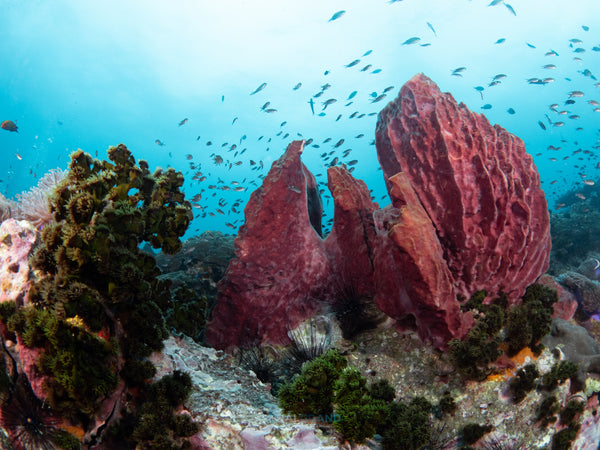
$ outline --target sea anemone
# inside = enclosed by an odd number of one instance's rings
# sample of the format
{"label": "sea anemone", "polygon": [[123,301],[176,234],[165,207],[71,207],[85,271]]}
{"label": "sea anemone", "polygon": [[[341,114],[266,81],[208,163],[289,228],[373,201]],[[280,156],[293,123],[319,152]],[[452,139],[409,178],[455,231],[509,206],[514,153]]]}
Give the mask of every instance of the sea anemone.
{"label": "sea anemone", "polygon": [[17,211],[17,206],[16,202],[8,199],[0,193],[0,223],[12,217],[14,217]]}
{"label": "sea anemone", "polygon": [[27,191],[17,194],[18,205],[17,218],[27,220],[37,227],[40,228],[53,221],[53,214],[50,208],[49,196],[60,182],[64,179],[68,172],[60,169],[52,169],[41,178],[36,186]]}

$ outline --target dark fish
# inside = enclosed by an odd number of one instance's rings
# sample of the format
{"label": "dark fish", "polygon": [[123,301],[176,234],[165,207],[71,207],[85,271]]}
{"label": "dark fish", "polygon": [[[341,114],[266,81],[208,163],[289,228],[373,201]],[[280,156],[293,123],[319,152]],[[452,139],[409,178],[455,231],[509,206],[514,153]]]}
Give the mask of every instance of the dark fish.
{"label": "dark fish", "polygon": [[10,120],[5,120],[0,124],[0,128],[1,128],[10,132],[18,132],[18,128],[15,122],[14,122]]}
{"label": "dark fish", "polygon": [[238,117],[235,117],[232,121],[232,126],[238,119]]}
{"label": "dark fish", "polygon": [[342,114],[339,114],[336,119],[335,122],[336,120],[336,122],[340,120],[342,116]]}
{"label": "dark fish", "polygon": [[515,114],[515,110],[512,108],[510,108],[506,111],[510,114],[513,115]]}
{"label": "dark fish", "polygon": [[532,44],[526,42],[526,45],[531,48],[534,49],[537,47]]}
{"label": "dark fish", "polygon": [[393,87],[395,86],[390,86],[386,87],[383,91],[383,93],[386,93],[395,88]]}
{"label": "dark fish", "polygon": [[267,85],[266,81],[257,88],[252,92],[251,91],[250,95],[253,95],[263,90]]}
{"label": "dark fish", "polygon": [[490,104],[486,104],[482,106],[481,109],[488,110],[492,108],[492,105]]}
{"label": "dark fish", "polygon": [[312,98],[310,98],[311,99],[307,102],[311,105],[310,106],[313,116],[315,114],[314,109],[314,102]]}
{"label": "dark fish", "polygon": [[340,139],[334,146],[334,148],[338,148],[339,147],[344,143],[344,139]]}
{"label": "dark fish", "polygon": [[418,37],[411,37],[402,43],[402,45],[411,45],[416,43],[420,41],[421,39]]}
{"label": "dark fish", "polygon": [[362,72],[364,72],[370,69],[372,66],[373,65],[369,64],[367,65],[360,70]]}
{"label": "dark fish", "polygon": [[341,10],[336,12],[335,12],[329,20],[328,22],[330,22],[338,19],[344,15],[346,11],[345,10]]}
{"label": "dark fish", "polygon": [[278,110],[273,108],[269,108],[264,111],[267,113],[273,113],[277,111]]}
{"label": "dark fish", "polygon": [[185,125],[188,122],[188,118],[184,118],[186,119],[181,120],[178,125],[179,126]]}
{"label": "dark fish", "polygon": [[[156,139],[155,142],[158,146],[164,146],[165,144],[158,139]],[[2,125],[2,128],[4,128],[4,122]]]}
{"label": "dark fish", "polygon": [[360,59],[356,59],[349,63],[350,64],[345,65],[345,67],[349,68],[357,65],[360,61]]}
{"label": "dark fish", "polygon": [[385,95],[387,94],[382,94],[380,95],[374,99],[373,98],[372,103],[375,103],[380,101],[387,96]]}
{"label": "dark fish", "polygon": [[293,90],[298,90],[302,85],[302,84],[300,81],[298,84],[294,86]]}
{"label": "dark fish", "polygon": [[539,126],[544,130],[546,130],[546,127],[542,121],[538,121]]}
{"label": "dark fish", "polygon": [[336,102],[337,102],[337,100],[333,98],[331,98],[322,103],[323,105],[323,109],[324,111],[327,107],[328,106]]}

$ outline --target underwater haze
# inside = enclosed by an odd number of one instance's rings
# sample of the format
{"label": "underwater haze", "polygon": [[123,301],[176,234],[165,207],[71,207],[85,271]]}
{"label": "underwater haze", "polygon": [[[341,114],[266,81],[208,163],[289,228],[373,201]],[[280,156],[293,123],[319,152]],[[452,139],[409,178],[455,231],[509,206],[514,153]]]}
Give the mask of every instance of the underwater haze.
{"label": "underwater haze", "polygon": [[389,203],[374,144],[377,113],[398,94],[400,87],[416,73],[422,72],[455,98],[523,139],[539,170],[550,209],[561,207],[560,196],[575,189],[582,200],[598,181],[600,141],[600,2],[596,0],[394,0],[175,0],[170,2],[147,0],[3,0],[0,21],[0,121],[11,120],[19,130],[0,129],[0,191],[10,198],[31,187],[50,169],[67,167],[70,153],[79,148],[104,160],[109,146],[125,143],[137,159],[146,159],[152,167],[173,167],[184,172],[186,197],[193,202],[195,216],[187,236],[212,229],[234,234],[244,221],[243,209],[249,196],[292,140],[306,139],[303,161],[322,184],[326,225],[334,208],[325,185],[328,165],[346,163],[356,177],[364,180],[381,207]]}

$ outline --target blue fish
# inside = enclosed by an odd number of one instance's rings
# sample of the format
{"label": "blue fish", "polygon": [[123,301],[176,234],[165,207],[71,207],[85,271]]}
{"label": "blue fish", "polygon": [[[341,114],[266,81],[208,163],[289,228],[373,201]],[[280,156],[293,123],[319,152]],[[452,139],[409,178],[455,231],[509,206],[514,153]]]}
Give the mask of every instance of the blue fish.
{"label": "blue fish", "polygon": [[357,92],[358,91],[354,91],[351,93],[350,94],[347,100],[350,100],[356,96]]}
{"label": "blue fish", "polygon": [[338,19],[344,15],[346,11],[344,10],[340,10],[332,15],[332,16],[329,20],[329,22],[333,21]]}
{"label": "blue fish", "polygon": [[313,115],[315,114],[314,109],[314,102],[312,98],[311,97],[308,103],[310,104],[311,110]]}

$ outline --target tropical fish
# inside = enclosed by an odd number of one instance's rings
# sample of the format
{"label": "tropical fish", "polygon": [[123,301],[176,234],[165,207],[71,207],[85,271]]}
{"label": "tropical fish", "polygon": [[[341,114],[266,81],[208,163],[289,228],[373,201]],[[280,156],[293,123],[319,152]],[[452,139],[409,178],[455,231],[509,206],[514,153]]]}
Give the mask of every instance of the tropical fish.
{"label": "tropical fish", "polygon": [[546,130],[546,127],[542,121],[538,121],[539,126],[544,130]]}
{"label": "tropical fish", "polygon": [[268,83],[264,82],[252,92],[251,91],[250,95],[253,95],[263,90],[267,85],[267,84]]}
{"label": "tropical fish", "polygon": [[374,99],[373,98],[372,103],[375,103],[380,101],[387,96],[385,95],[387,94],[382,94],[380,95]]}
{"label": "tropical fish", "polygon": [[18,132],[18,128],[15,122],[14,122],[10,120],[5,120],[0,124],[0,128],[1,128],[10,132]]}
{"label": "tropical fish", "polygon": [[512,115],[513,115],[515,114],[515,110],[511,107],[512,108],[508,108],[507,112]]}
{"label": "tropical fish", "polygon": [[370,73],[375,74],[380,73],[382,70],[383,69],[376,69],[374,70]]}
{"label": "tropical fish", "polygon": [[180,126],[184,125],[188,122],[188,118],[185,118],[179,122],[178,126]]}
{"label": "tropical fish", "polygon": [[321,89],[324,91],[330,88],[332,86],[328,83],[327,83],[323,85],[322,84]]}
{"label": "tropical fish", "polygon": [[426,23],[427,25],[433,33],[435,37],[436,36],[437,38],[437,34],[434,28],[431,23],[427,22]]}
{"label": "tropical fish", "polygon": [[370,55],[372,52],[372,50],[369,50],[365,52],[362,56],[364,57]]}
{"label": "tropical fish", "polygon": [[505,42],[506,40],[505,38],[501,38],[497,40],[494,44],[501,44]]}
{"label": "tropical fish", "polygon": [[534,49],[536,48],[536,46],[527,42],[526,41],[526,45],[531,48]]}
{"label": "tropical fish", "polygon": [[164,146],[165,144],[158,139],[156,139],[155,142],[158,146]]}
{"label": "tropical fish", "polygon": [[364,72],[368,70],[372,67],[372,64],[368,64],[359,71]]}
{"label": "tropical fish", "polygon": [[344,139],[340,139],[334,146],[334,148],[338,148],[339,147],[344,143]]}
{"label": "tropical fish", "polygon": [[310,106],[313,116],[315,114],[314,109],[314,102],[312,98],[310,98],[311,99],[307,102],[311,105]]}
{"label": "tropical fish", "polygon": [[583,97],[584,93],[581,91],[571,91],[569,94],[569,98],[578,97]]}
{"label": "tropical fish", "polygon": [[386,93],[395,88],[393,87],[395,86],[390,86],[386,87],[383,91],[383,93]]}
{"label": "tropical fish", "polygon": [[357,93],[357,91],[353,91],[352,94],[351,92],[347,100],[349,100],[355,97]]}
{"label": "tropical fish", "polygon": [[504,0],[492,0],[490,4],[486,5],[489,7],[490,6],[495,6],[503,1]]}
{"label": "tropical fish", "polygon": [[409,45],[414,44],[420,41],[421,39],[418,37],[411,37],[402,43],[402,45]]}
{"label": "tropical fish", "polygon": [[345,65],[345,67],[349,68],[357,65],[360,61],[360,59],[356,59],[349,63],[350,64]]}
{"label": "tropical fish", "polygon": [[493,81],[498,81],[506,78],[508,76],[504,74],[498,74],[493,77]]}
{"label": "tropical fish", "polygon": [[553,50],[551,50],[547,52],[546,51],[545,56],[559,56],[557,52]]}
{"label": "tropical fish", "polygon": [[215,165],[219,165],[223,163],[223,158],[219,155],[215,155],[214,154],[213,161]]}
{"label": "tropical fish", "polygon": [[277,111],[278,110],[273,108],[269,108],[264,111],[267,113],[273,113]]}
{"label": "tropical fish", "polygon": [[504,4],[509,11],[515,16],[517,15],[514,9],[510,4],[506,3],[504,3]]}
{"label": "tropical fish", "polygon": [[300,82],[294,86],[293,90],[298,90],[302,85],[302,83]]}
{"label": "tropical fish", "polygon": [[331,98],[322,103],[323,105],[323,110],[325,110],[327,106],[328,106],[336,102],[337,102],[337,100],[333,98]]}
{"label": "tropical fish", "polygon": [[341,10],[336,12],[335,12],[329,20],[328,22],[330,22],[338,19],[344,15],[346,11],[345,10]]}
{"label": "tropical fish", "polygon": [[492,108],[492,105],[490,104],[486,104],[482,106],[481,109],[488,110]]}

